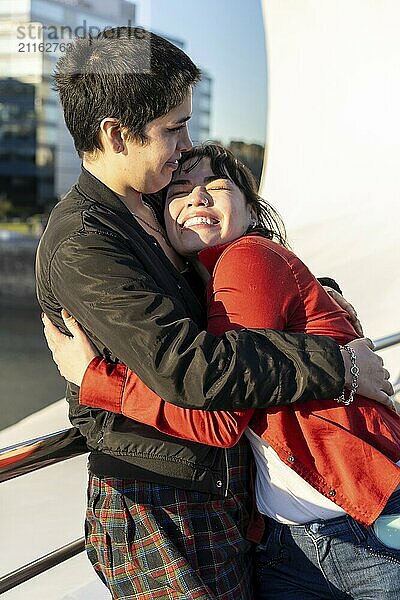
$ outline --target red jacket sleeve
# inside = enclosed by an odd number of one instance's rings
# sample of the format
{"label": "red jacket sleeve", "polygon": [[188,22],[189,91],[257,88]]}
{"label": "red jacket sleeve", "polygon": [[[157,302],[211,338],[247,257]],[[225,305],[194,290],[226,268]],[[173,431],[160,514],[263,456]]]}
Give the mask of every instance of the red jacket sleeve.
{"label": "red jacket sleeve", "polygon": [[[260,328],[283,329],[298,300],[298,293],[295,279],[287,263],[267,245],[265,238],[247,237],[239,240],[227,248],[218,259],[208,289],[207,307],[208,317],[208,330],[218,336],[231,329],[249,328]],[[98,356],[89,366],[85,374],[80,391],[80,402],[86,405],[121,413],[130,418],[154,427],[164,433],[177,437],[215,446],[230,447],[237,443],[252,417],[254,410],[236,411],[209,411],[184,409],[165,402],[142,382],[137,375],[121,364],[108,364]]]}
{"label": "red jacket sleeve", "polygon": [[100,357],[95,357],[87,368],[80,390],[80,403],[89,406],[123,414],[127,417],[151,426],[168,435],[213,446],[224,447],[231,447],[237,443],[251,418],[254,411],[248,410],[227,412],[184,409],[166,402],[143,383],[137,375],[122,364],[110,364]]}

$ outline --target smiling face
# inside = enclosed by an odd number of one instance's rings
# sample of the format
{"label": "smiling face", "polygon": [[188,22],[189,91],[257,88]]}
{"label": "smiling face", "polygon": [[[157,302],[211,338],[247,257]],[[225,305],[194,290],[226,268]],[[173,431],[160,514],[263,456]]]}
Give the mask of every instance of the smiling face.
{"label": "smiling face", "polygon": [[139,140],[124,139],[127,150],[123,164],[118,164],[119,176],[131,189],[141,193],[155,193],[170,183],[173,172],[177,169],[181,153],[191,148],[192,144],[187,129],[187,122],[191,116],[192,104],[191,91],[183,102],[165,115],[148,123],[145,129],[146,143],[142,144]]}
{"label": "smiling face", "polygon": [[248,228],[252,215],[252,211],[239,187],[231,179],[218,177],[212,171],[209,158],[202,158],[196,166],[188,172],[184,172],[190,165],[190,161],[184,163],[182,168],[174,174],[167,196],[165,210],[165,219],[168,236],[175,249],[180,253],[186,255],[193,254],[209,246],[214,246],[232,241],[242,236]]}

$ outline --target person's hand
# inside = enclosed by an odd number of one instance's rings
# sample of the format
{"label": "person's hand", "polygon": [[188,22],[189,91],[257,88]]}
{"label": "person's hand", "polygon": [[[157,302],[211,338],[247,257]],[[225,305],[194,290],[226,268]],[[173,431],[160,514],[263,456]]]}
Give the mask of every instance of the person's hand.
{"label": "person's hand", "polygon": [[[362,338],[351,341],[348,345],[352,347],[357,356],[357,365],[360,369],[357,393],[364,396],[377,401],[393,409],[393,403],[390,397],[394,392],[393,388],[389,380],[390,374],[383,364],[383,359],[378,355],[373,352],[373,342],[367,338]],[[352,376],[350,371],[351,367],[351,362],[349,354],[343,349],[342,354],[345,366],[345,387],[351,388]]]}
{"label": "person's hand", "polygon": [[67,328],[73,336],[71,337],[63,334],[50,320],[46,315],[41,316],[44,326],[44,333],[48,345],[52,353],[53,359],[57,366],[60,373],[66,380],[80,386],[86,370],[92,359],[100,354],[90,341],[76,320],[63,309],[61,314]]}
{"label": "person's hand", "polygon": [[336,302],[342,309],[348,313],[351,322],[357,333],[361,336],[364,336],[362,326],[357,316],[356,310],[354,308],[341,294],[329,286],[323,286],[325,290]]}

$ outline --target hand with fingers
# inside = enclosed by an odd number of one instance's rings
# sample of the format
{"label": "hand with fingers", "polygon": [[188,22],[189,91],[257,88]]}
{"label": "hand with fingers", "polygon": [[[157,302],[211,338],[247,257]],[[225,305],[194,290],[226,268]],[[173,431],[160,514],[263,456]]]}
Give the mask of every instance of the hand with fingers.
{"label": "hand with fingers", "polygon": [[[352,347],[357,357],[357,365],[360,369],[357,392],[361,395],[377,401],[393,409],[393,402],[391,398],[394,392],[393,388],[389,380],[390,376],[389,372],[384,366],[382,358],[373,351],[374,346],[372,341],[368,338],[360,338],[352,341],[348,345]],[[345,386],[350,388],[352,383],[351,362],[348,353],[342,350],[345,367]]]}
{"label": "hand with fingers", "polygon": [[325,290],[336,302],[342,309],[348,313],[351,322],[358,335],[363,336],[363,331],[362,326],[358,318],[357,313],[352,304],[345,299],[338,291],[329,286],[323,286]]}
{"label": "hand with fingers", "polygon": [[77,321],[63,309],[61,314],[67,329],[71,332],[71,337],[63,334],[50,320],[46,315],[42,315],[42,319],[44,327],[44,334],[48,345],[60,373],[66,380],[79,386],[81,385],[86,369],[90,363],[99,353],[87,336]]}

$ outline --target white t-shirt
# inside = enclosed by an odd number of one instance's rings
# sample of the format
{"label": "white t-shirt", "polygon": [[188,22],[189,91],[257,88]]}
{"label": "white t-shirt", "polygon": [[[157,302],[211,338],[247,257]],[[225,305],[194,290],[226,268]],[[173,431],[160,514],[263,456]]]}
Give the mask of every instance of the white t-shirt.
{"label": "white t-shirt", "polygon": [[280,459],[271,446],[249,428],[247,428],[245,433],[251,445],[257,466],[256,482],[255,487],[257,508],[260,513],[272,518],[279,522],[286,524],[301,524],[318,519],[330,519],[347,514],[341,508],[316,490],[299,475]]}
{"label": "white t-shirt", "polygon": [[[285,463],[279,457],[272,447],[248,427],[245,432],[252,448],[257,468],[255,488],[257,508],[260,513],[272,518],[279,522],[286,524],[302,524],[319,519],[331,519],[347,514],[344,510],[316,490]],[[400,466],[400,460],[396,463]],[[400,484],[396,489],[400,489]]]}

